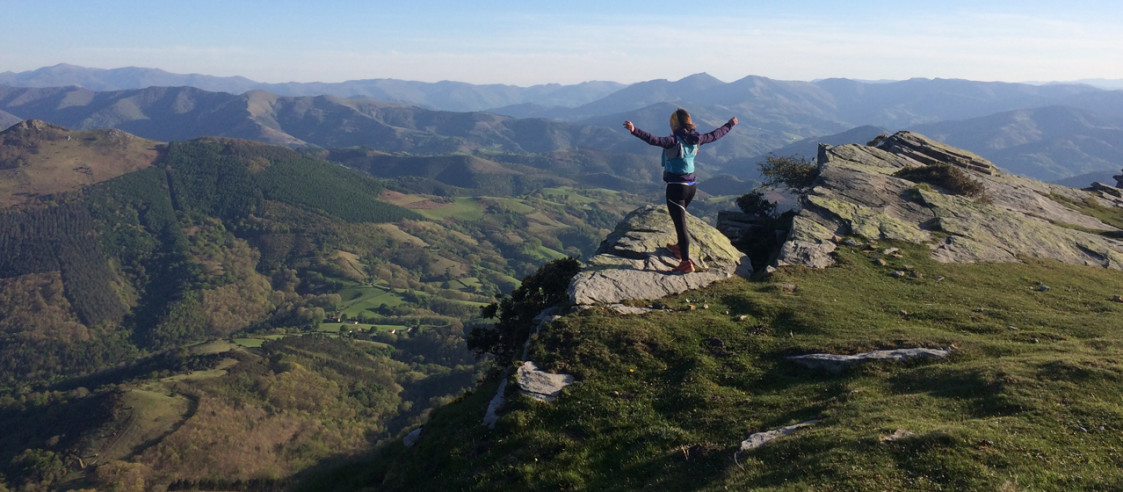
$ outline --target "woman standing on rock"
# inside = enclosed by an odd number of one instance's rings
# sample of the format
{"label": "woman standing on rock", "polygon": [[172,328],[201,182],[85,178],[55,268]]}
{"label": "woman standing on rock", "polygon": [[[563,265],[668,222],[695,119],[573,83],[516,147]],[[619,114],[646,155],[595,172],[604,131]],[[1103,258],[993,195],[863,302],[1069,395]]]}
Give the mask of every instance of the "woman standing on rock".
{"label": "woman standing on rock", "polygon": [[686,209],[696,194],[696,179],[694,173],[694,159],[700,146],[717,140],[730,131],[737,123],[737,118],[733,117],[724,125],[706,134],[698,133],[689,113],[680,108],[670,115],[671,136],[657,137],[635,127],[631,121],[625,121],[624,126],[631,134],[653,146],[661,146],[664,150],[662,155],[663,179],[667,184],[666,199],[669,213],[673,221],[677,237],[677,244],[666,245],[675,257],[682,259],[675,271],[689,273],[694,271],[694,265],[690,256],[686,220]]}

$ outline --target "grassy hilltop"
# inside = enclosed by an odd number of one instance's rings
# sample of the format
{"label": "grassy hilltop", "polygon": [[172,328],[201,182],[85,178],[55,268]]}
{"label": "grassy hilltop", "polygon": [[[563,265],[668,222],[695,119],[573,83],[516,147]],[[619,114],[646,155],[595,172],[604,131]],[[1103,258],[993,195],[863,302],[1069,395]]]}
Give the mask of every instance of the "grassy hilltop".
{"label": "grassy hilltop", "polygon": [[[393,445],[360,465],[308,482],[308,486],[389,490],[809,490],[1112,490],[1123,487],[1120,383],[1123,378],[1123,278],[1118,260],[1122,206],[1117,189],[1068,190],[997,172],[989,161],[907,131],[868,144],[821,148],[817,163],[776,158],[763,173],[802,190],[801,208],[776,216],[752,193],[737,201],[745,211],[759,213],[753,236],[770,237],[772,226],[790,230],[787,241],[771,254],[780,268],[655,301],[631,301],[632,308],[652,307],[651,311],[582,306],[547,324],[529,343],[528,360],[543,370],[573,375],[576,382],[547,404],[515,392],[520,376],[512,377],[494,430],[481,425],[499,378],[434,413],[413,446]],[[834,370],[797,364],[793,356],[842,356],[897,349],[923,349],[940,357],[870,362]],[[544,288],[521,305],[503,304],[499,327],[514,313],[541,310],[539,299],[555,295]],[[760,447],[753,446],[768,432],[781,435]],[[630,224],[632,237],[652,227]]]}
{"label": "grassy hilltop", "polygon": [[[672,311],[627,317],[594,310],[570,314],[551,324],[533,344],[529,359],[550,370],[573,374],[578,380],[550,405],[515,395],[493,431],[480,424],[495,387],[494,381],[435,413],[415,447],[393,446],[372,461],[340,471],[311,485],[378,490],[722,490],[730,489],[941,490],[1032,490],[1113,489],[1123,486],[1123,401],[1118,390],[1123,382],[1123,301],[1123,276],[1118,271],[1032,260],[1022,264],[938,264],[929,259],[926,247],[882,243],[875,248],[843,247],[839,266],[820,271],[792,267],[753,281],[739,278],[663,301]],[[902,347],[952,348],[949,360],[867,364],[834,374],[802,368],[784,357],[823,352],[845,354]],[[815,419],[817,423],[755,450],[737,452],[750,434]],[[903,252],[881,267],[871,260],[870,251],[896,246]],[[906,269],[913,274],[897,278],[890,272]]]}

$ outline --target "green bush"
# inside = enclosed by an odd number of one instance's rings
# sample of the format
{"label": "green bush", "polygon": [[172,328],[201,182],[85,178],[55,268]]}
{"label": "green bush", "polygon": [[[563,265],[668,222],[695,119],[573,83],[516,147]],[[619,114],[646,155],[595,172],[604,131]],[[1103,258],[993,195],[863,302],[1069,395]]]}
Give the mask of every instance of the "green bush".
{"label": "green bush", "polygon": [[782,184],[792,188],[809,188],[818,176],[819,170],[817,164],[800,156],[793,156],[781,157],[770,153],[760,165],[760,171],[765,180],[765,185],[770,186],[778,184]]}
{"label": "green bush", "polygon": [[580,263],[574,258],[565,258],[552,261],[546,264],[535,273],[524,278],[520,286],[509,296],[499,296],[497,302],[481,308],[481,318],[498,318],[498,322],[492,326],[478,326],[470,332],[466,344],[478,357],[490,353],[503,363],[511,360],[526,340],[534,324],[533,319],[544,309],[568,300],[567,290],[570,282],[580,269]]}
{"label": "green bush", "polygon": [[925,183],[939,187],[951,194],[972,197],[982,197],[985,192],[985,188],[981,183],[970,178],[960,168],[944,164],[933,165],[901,169],[893,175],[916,183]]}
{"label": "green bush", "polygon": [[759,190],[755,190],[747,194],[742,195],[736,199],[736,204],[741,211],[747,214],[761,216],[772,216],[776,207],[775,203],[768,201]]}

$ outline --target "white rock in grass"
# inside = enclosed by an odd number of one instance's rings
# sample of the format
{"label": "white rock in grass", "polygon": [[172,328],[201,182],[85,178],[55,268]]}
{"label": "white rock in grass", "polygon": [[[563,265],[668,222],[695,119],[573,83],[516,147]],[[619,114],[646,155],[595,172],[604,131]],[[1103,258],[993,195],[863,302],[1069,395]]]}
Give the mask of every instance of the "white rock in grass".
{"label": "white rock in grass", "polygon": [[538,369],[532,361],[526,361],[518,368],[518,385],[521,393],[541,401],[550,402],[557,398],[565,387],[573,383],[574,379],[572,375],[547,373]]}
{"label": "white rock in grass", "polygon": [[950,353],[950,349],[911,348],[909,349],[881,350],[851,355],[842,355],[821,353],[787,357],[788,360],[812,369],[824,369],[834,373],[841,372],[845,367],[868,361],[881,360],[900,361],[915,358],[927,358],[946,359]]}
{"label": "white rock in grass", "polygon": [[735,461],[741,452],[752,450],[760,447],[782,436],[790,435],[800,428],[808,427],[817,423],[817,419],[807,421],[803,422],[764,432],[754,433],[741,443],[741,446],[734,457]]}

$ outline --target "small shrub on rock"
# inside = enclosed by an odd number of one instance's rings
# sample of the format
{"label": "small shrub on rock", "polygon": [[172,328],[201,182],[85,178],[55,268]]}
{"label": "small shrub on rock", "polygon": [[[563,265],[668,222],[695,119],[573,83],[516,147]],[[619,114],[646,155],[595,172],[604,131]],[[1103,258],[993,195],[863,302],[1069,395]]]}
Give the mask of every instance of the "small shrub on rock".
{"label": "small shrub on rock", "polygon": [[736,204],[741,211],[747,214],[765,217],[771,217],[776,210],[776,204],[764,198],[763,193],[757,189],[747,194],[742,195],[736,199]]}
{"label": "small shrub on rock", "polygon": [[766,158],[764,163],[760,163],[760,171],[765,180],[765,185],[769,186],[782,184],[790,188],[809,188],[818,176],[819,170],[817,164],[800,156],[793,156],[781,157],[770,153]]}
{"label": "small shrub on rock", "polygon": [[951,194],[972,197],[984,197],[985,187],[979,182],[972,179],[960,168],[944,164],[942,164],[901,169],[893,175],[917,183],[925,183],[939,187]]}

